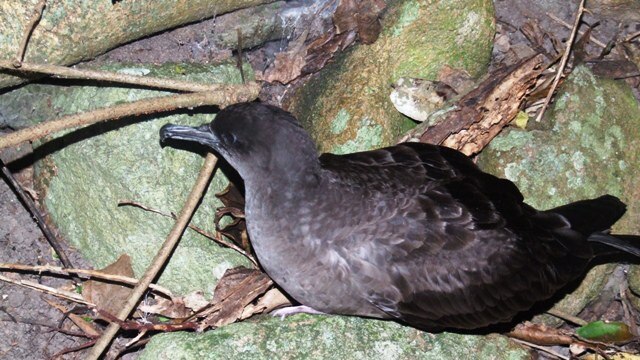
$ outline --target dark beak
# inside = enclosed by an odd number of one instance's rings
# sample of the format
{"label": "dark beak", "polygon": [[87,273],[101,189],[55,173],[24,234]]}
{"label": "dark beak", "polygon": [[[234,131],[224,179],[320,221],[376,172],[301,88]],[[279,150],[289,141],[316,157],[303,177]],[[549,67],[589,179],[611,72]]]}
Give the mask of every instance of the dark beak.
{"label": "dark beak", "polygon": [[214,149],[218,142],[217,138],[212,133],[208,124],[197,127],[192,127],[170,124],[165,124],[160,130],[160,140],[163,144],[167,139],[176,140],[193,141]]}

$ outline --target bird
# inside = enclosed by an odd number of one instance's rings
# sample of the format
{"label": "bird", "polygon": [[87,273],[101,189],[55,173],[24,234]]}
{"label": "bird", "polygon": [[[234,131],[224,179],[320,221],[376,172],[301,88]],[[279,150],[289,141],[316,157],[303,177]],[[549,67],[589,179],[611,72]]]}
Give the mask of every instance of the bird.
{"label": "bird", "polygon": [[278,107],[258,102],[233,104],[219,111],[211,123],[196,127],[167,124],[160,129],[161,144],[171,140],[197,142],[225,159],[238,173],[244,182],[246,225],[253,249],[261,266],[277,285],[300,305],[281,311],[281,316],[301,312],[356,316],[392,320],[423,330],[450,329],[467,331],[512,322],[516,316],[529,310],[584,274],[593,260],[603,255],[627,253],[640,257],[640,235],[611,235],[610,228],[626,211],[626,205],[616,197],[607,195],[541,211],[527,204],[514,183],[482,171],[470,158],[454,149],[432,144],[410,142],[373,150],[340,155],[325,153],[318,156],[316,144],[292,114]]}

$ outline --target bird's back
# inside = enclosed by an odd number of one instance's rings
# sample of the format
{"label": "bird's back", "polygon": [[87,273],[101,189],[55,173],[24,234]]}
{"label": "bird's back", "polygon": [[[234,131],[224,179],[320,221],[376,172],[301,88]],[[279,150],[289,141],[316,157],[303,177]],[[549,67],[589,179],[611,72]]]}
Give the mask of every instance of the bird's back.
{"label": "bird's back", "polygon": [[342,239],[332,239],[347,263],[359,270],[352,273],[357,279],[355,293],[361,292],[366,300],[389,316],[423,328],[443,327],[474,328],[509,320],[517,313],[530,308],[535,302],[548,298],[563,285],[581,274],[593,255],[584,235],[571,229],[571,224],[563,217],[551,212],[539,212],[523,202],[523,197],[514,184],[481,171],[469,158],[454,150],[439,146],[417,143],[407,143],[374,151],[342,155],[323,154],[320,158],[322,166],[334,184],[333,189],[345,198],[345,206],[359,198],[358,206],[351,209],[352,216],[336,219],[336,226],[345,228]]}

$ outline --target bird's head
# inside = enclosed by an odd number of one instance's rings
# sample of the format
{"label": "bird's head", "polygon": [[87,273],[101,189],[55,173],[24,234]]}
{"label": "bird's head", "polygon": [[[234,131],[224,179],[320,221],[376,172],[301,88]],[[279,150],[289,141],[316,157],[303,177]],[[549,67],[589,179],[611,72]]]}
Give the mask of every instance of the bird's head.
{"label": "bird's head", "polygon": [[160,131],[161,142],[171,139],[197,142],[210,148],[226,159],[246,181],[253,177],[275,176],[279,175],[293,176],[309,166],[314,166],[318,162],[315,145],[307,133],[299,124],[293,115],[277,107],[258,103],[241,103],[229,106],[219,112],[211,123],[196,127],[191,127],[169,124],[162,127]]}

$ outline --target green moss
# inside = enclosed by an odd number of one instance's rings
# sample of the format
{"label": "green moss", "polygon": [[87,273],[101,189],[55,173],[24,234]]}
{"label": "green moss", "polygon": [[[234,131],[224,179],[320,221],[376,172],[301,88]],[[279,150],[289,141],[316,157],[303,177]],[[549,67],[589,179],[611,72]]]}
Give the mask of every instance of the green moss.
{"label": "green moss", "polygon": [[474,336],[445,333],[430,334],[389,322],[351,317],[295,315],[282,321],[278,318],[264,317],[258,320],[234,324],[201,334],[185,333],[168,333],[154,336],[142,355],[140,359],[207,359],[230,358],[255,359],[417,359],[454,359],[467,358],[469,354],[474,354],[474,358],[491,359],[523,359],[530,358],[528,352],[506,338],[498,335],[485,336]]}

